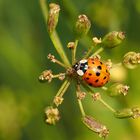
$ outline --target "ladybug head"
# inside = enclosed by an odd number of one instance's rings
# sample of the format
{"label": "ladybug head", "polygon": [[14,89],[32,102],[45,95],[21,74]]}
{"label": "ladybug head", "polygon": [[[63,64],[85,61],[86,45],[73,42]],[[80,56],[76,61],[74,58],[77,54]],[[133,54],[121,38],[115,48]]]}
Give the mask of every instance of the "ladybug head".
{"label": "ladybug head", "polygon": [[75,65],[73,67],[79,76],[83,76],[86,71],[88,68],[88,64],[86,59],[82,59],[84,60],[80,60],[79,62],[75,63]]}

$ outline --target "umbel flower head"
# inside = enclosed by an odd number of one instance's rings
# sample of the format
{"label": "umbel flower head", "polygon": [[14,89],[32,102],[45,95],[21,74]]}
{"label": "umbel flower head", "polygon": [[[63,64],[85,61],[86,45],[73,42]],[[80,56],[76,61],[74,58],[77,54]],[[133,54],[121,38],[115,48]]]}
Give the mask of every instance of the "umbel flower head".
{"label": "umbel flower head", "polygon": [[[106,92],[108,96],[114,97],[123,95],[126,96],[130,87],[126,84],[118,82],[114,83],[115,80],[112,81],[110,74],[113,74],[109,71],[113,68],[114,69],[119,66],[129,68],[135,68],[140,62],[140,53],[133,52],[129,52],[124,55],[123,62],[119,62],[117,65],[113,63],[109,57],[108,60],[101,60],[101,56],[99,55],[104,49],[108,49],[112,48],[117,47],[122,43],[125,37],[124,32],[120,31],[114,31],[107,34],[102,38],[98,38],[95,36],[92,38],[93,42],[92,46],[88,49],[86,54],[78,61],[76,57],[76,53],[79,41],[82,37],[87,35],[91,25],[89,18],[83,14],[78,16],[78,18],[75,22],[75,29],[74,27],[75,35],[75,40],[68,42],[67,48],[71,51],[71,62],[67,57],[60,40],[58,35],[56,31],[56,27],[59,19],[59,15],[60,7],[58,4],[52,3],[49,6],[49,13],[46,4],[44,0],[40,0],[40,3],[44,17],[46,21],[48,31],[53,44],[56,50],[62,61],[62,62],[56,59],[55,56],[49,53],[48,58],[51,62],[59,65],[64,68],[65,72],[57,74],[54,74],[52,70],[44,70],[39,77],[39,81],[46,82],[46,81],[51,82],[55,78],[57,78],[63,82],[61,86],[57,92],[52,102],[52,105],[46,108],[45,112],[46,120],[45,122],[48,124],[56,124],[60,119],[60,113],[58,107],[65,101],[63,96],[66,92],[71,83],[73,82],[75,83],[76,91],[75,91],[80,111],[83,124],[92,131],[96,133],[101,137],[106,137],[109,133],[109,129],[105,125],[98,121],[93,117],[86,114],[82,101],[87,97],[85,96],[90,96],[94,103],[96,101],[101,103],[113,113],[116,118],[132,118],[134,119],[140,116],[140,107],[134,107],[117,110],[113,108],[104,100],[99,92],[94,92],[94,88],[100,88],[102,92]],[[107,84],[109,82],[111,86]]]}

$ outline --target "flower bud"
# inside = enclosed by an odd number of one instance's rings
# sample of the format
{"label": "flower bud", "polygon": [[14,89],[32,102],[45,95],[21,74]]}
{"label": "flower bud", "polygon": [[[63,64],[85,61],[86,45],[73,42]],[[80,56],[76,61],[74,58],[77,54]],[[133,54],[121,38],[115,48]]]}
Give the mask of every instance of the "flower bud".
{"label": "flower bud", "polygon": [[115,117],[122,119],[125,118],[130,118],[131,117],[135,119],[136,118],[140,117],[140,108],[136,107],[132,107],[134,108],[128,108],[121,110],[117,111],[114,113]]}
{"label": "flower bud", "polygon": [[82,118],[83,123],[91,130],[96,133],[99,133],[97,134],[101,137],[105,137],[104,138],[109,134],[109,130],[107,129],[105,125],[102,124],[93,118],[94,117],[88,116],[86,116]]}
{"label": "flower bud", "polygon": [[136,68],[139,63],[140,65],[140,53],[132,52],[128,52],[128,53],[124,55],[124,58],[123,63],[127,68],[132,69]]}
{"label": "flower bud", "polygon": [[39,77],[39,81],[42,82],[47,82],[45,81],[51,82],[53,77],[52,71],[50,70],[46,70],[42,72],[42,73]]}
{"label": "flower bud", "polygon": [[121,94],[124,94],[122,95],[126,96],[128,92],[129,86],[118,83],[116,83],[114,84],[108,88],[108,92],[110,96],[117,96]]}
{"label": "flower bud", "polygon": [[56,95],[53,101],[54,103],[57,107],[61,104],[62,104],[62,103],[64,99],[64,98],[57,96]]}
{"label": "flower bud", "polygon": [[67,44],[67,48],[72,49],[76,48],[75,47],[75,42],[70,42]]}
{"label": "flower bud", "polygon": [[75,28],[74,30],[77,38],[81,38],[81,37],[86,35],[88,32],[91,26],[91,24],[87,16],[85,15],[80,15],[79,14],[78,19],[76,23]]}
{"label": "flower bud", "polygon": [[99,92],[95,92],[97,93],[92,94],[92,97],[93,101],[97,101],[97,100],[101,99],[101,96]]}
{"label": "flower bud", "polygon": [[53,108],[52,106],[48,107],[47,107],[46,111],[45,109],[46,119],[46,123],[51,124],[55,125],[54,124],[58,121],[59,121],[60,117],[59,112],[57,108]]}
{"label": "flower bud", "polygon": [[49,12],[48,23],[48,32],[51,33],[54,31],[57,25],[59,16],[60,6],[54,3],[50,3],[52,4],[49,4],[49,8],[50,8]]}
{"label": "flower bud", "polygon": [[112,31],[114,32],[111,32],[105,35],[102,41],[103,46],[107,48],[113,48],[121,44],[125,37],[125,36],[124,32]]}
{"label": "flower bud", "polygon": [[98,39],[97,37],[93,37],[92,39],[94,44],[97,45],[97,44],[101,44],[102,43],[101,38]]}

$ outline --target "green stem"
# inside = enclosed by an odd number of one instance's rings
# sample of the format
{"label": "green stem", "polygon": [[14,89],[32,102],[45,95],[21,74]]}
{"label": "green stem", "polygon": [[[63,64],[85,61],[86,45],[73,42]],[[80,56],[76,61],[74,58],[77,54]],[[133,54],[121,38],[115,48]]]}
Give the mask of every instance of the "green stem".
{"label": "green stem", "polygon": [[50,36],[51,39],[54,45],[54,46],[58,53],[64,63],[65,64],[69,66],[70,66],[69,60],[68,59],[63,49],[63,47],[58,36],[57,32],[55,31],[51,33]]}
{"label": "green stem", "polygon": [[90,55],[92,52],[94,48],[94,46],[91,46],[86,54],[83,59],[87,59]]}
{"label": "green stem", "polygon": [[99,54],[100,53],[105,49],[102,47],[100,48],[94,53],[93,54],[91,57],[92,57]]}
{"label": "green stem", "polygon": [[75,45],[73,50],[72,51],[72,64],[74,64],[76,60],[76,53],[78,42],[77,38],[75,41]]}
{"label": "green stem", "polygon": [[[109,105],[101,98],[97,101],[99,101],[106,107],[111,111],[114,113],[115,111],[116,113],[115,109],[114,109]],[[91,89],[92,88],[87,87],[83,82],[82,85],[88,92],[92,97],[93,92],[94,93]]]}
{"label": "green stem", "polygon": [[62,97],[69,86],[70,84],[70,79],[66,79],[62,85],[61,86],[56,95],[57,96],[58,96]]}
{"label": "green stem", "polygon": [[53,78],[59,78],[62,74],[65,75],[65,73],[61,73],[59,74],[53,75]]}
{"label": "green stem", "polygon": [[[62,60],[65,64],[69,66],[70,64],[68,59],[63,49],[63,47],[58,36],[56,31],[55,31],[51,33],[50,36],[51,39],[54,45],[54,46]],[[42,11],[46,24],[47,24],[48,19],[48,15],[49,15],[47,6],[46,1],[47,0],[40,0],[40,4]]]}
{"label": "green stem", "polygon": [[78,99],[78,104],[83,118],[85,115],[86,115],[81,101],[82,100]]}
{"label": "green stem", "polygon": [[61,97],[62,97],[70,85],[70,81],[68,81],[61,93],[60,96]]}
{"label": "green stem", "polygon": [[115,111],[116,113],[115,109],[114,109],[109,105],[101,98],[97,101],[99,101],[111,111],[114,113]]}

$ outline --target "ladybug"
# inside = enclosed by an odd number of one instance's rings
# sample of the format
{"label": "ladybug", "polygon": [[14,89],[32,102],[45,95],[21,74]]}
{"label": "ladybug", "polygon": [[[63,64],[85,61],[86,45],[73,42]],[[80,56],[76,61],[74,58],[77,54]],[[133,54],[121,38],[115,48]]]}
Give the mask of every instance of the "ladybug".
{"label": "ladybug", "polygon": [[73,67],[78,75],[81,76],[84,81],[89,85],[95,87],[101,87],[105,85],[109,80],[110,78],[110,74],[106,65],[101,62],[98,58],[87,58],[89,59],[85,59],[81,60],[74,65]]}

